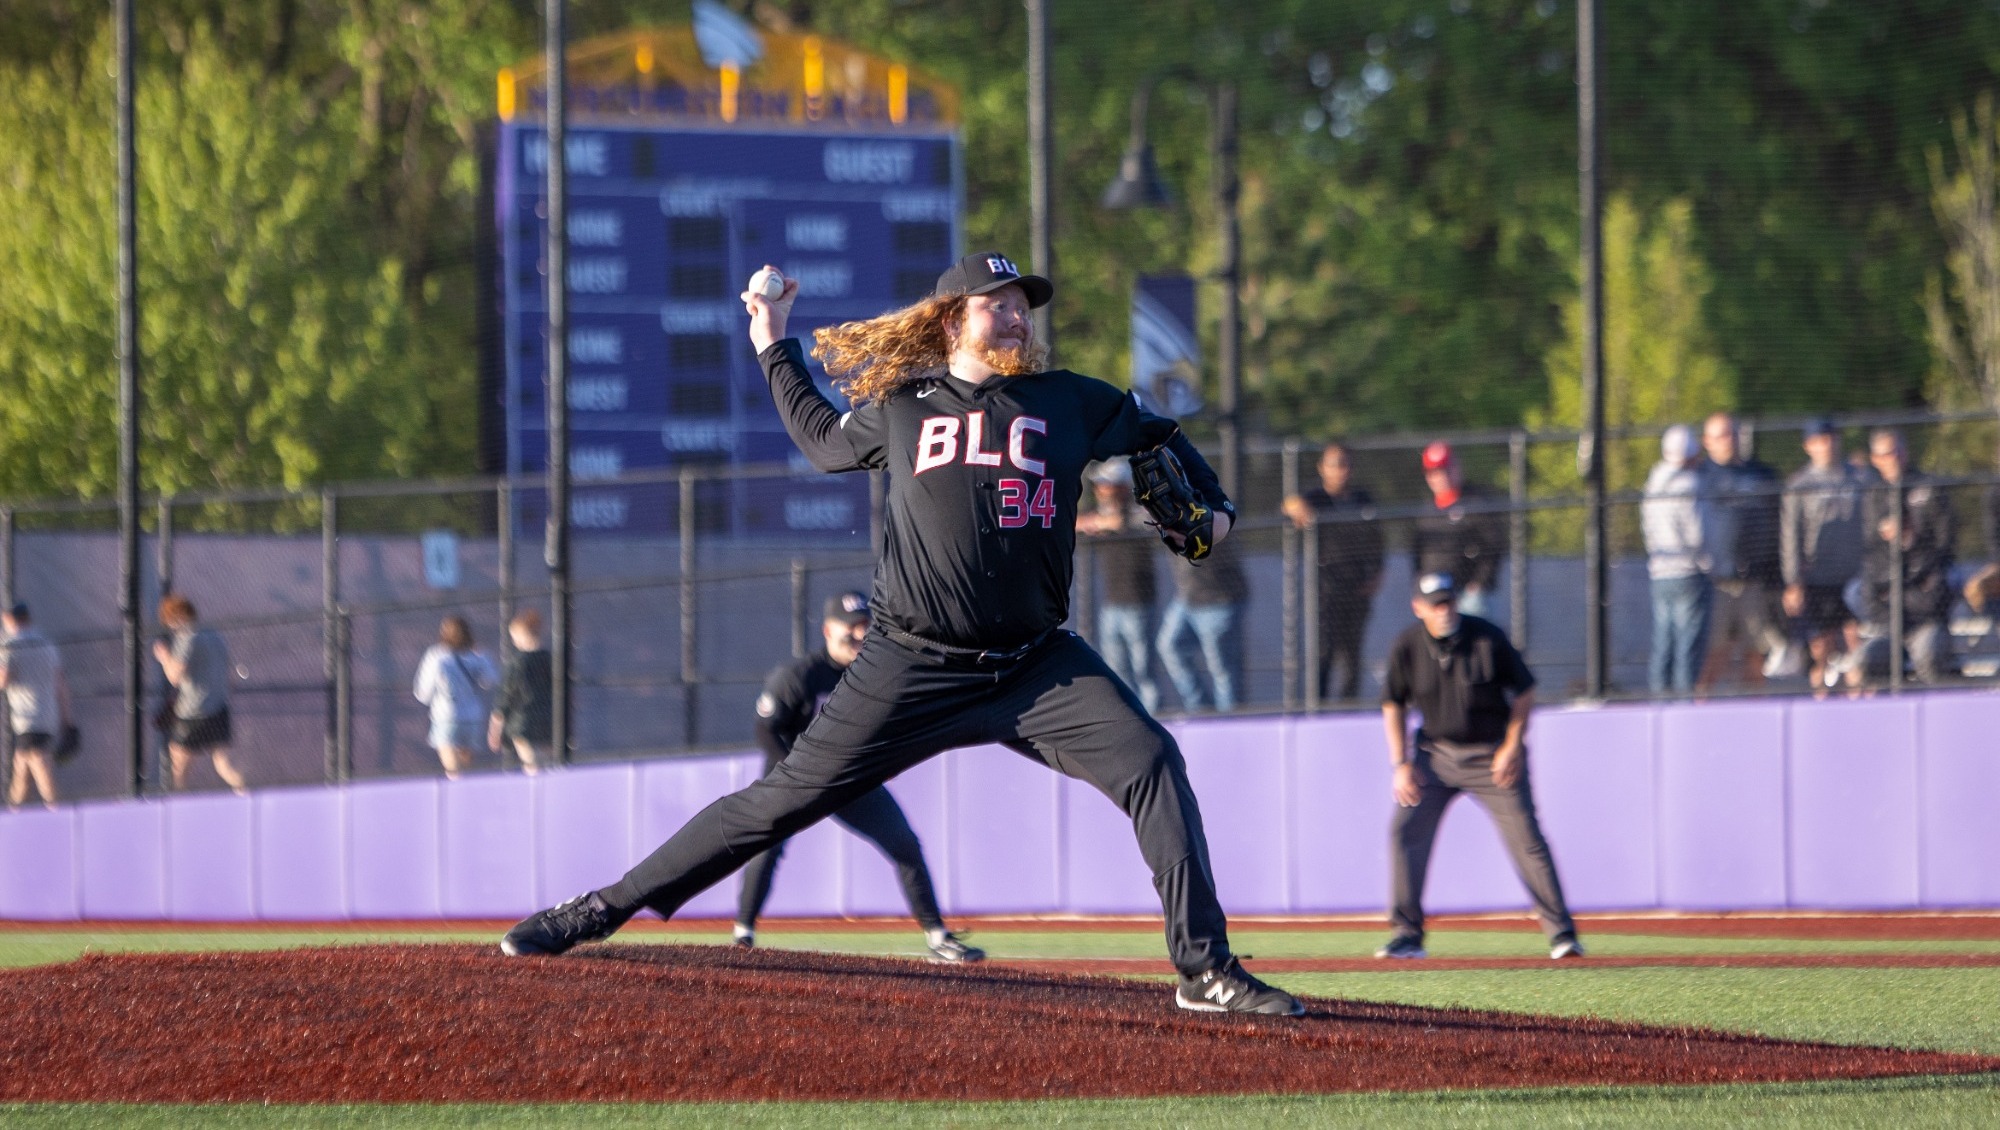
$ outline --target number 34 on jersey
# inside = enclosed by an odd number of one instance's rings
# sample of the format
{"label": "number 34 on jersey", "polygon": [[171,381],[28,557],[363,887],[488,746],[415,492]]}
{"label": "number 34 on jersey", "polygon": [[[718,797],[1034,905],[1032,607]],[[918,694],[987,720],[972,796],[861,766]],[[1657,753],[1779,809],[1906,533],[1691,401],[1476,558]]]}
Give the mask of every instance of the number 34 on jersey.
{"label": "number 34 on jersey", "polygon": [[1030,433],[1047,435],[1048,421],[1032,416],[1017,416],[1008,427],[1004,450],[986,450],[986,414],[976,410],[965,417],[937,416],[926,418],[921,425],[914,467],[914,475],[961,463],[971,466],[1009,466],[1038,478],[1033,486],[1023,478],[1001,478],[995,483],[999,504],[998,523],[1001,528],[1019,528],[1038,520],[1042,528],[1052,528],[1057,512],[1053,481],[1045,478],[1046,462],[1026,455],[1026,436]]}

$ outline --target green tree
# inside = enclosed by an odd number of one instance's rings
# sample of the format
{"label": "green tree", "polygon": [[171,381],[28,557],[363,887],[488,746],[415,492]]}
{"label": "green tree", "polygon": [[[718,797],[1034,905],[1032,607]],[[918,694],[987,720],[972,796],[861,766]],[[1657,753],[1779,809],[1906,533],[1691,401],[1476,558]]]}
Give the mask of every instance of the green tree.
{"label": "green tree", "polygon": [[[408,364],[411,323],[398,262],[343,253],[362,218],[346,190],[349,149],[294,82],[244,71],[197,33],[173,71],[150,70],[140,83],[135,114],[149,127],[138,168],[146,482],[164,492],[245,484],[303,485],[346,474],[408,471],[434,461],[429,393]],[[0,209],[11,218],[0,242],[0,362],[0,435],[12,458],[0,463],[0,491],[14,495],[108,495],[115,487],[114,212],[110,101],[104,94],[109,49],[101,39],[87,67],[62,63],[8,75],[13,112],[0,121],[0,142],[13,168],[0,181]]]}
{"label": "green tree", "polygon": [[1988,92],[1980,94],[1969,113],[1959,113],[1953,120],[1952,162],[1948,165],[1942,147],[1933,148],[1929,156],[1932,204],[1948,248],[1941,269],[1933,272],[1925,287],[1924,305],[1931,342],[1938,361],[1938,398],[1979,403],[2000,412],[2000,129],[1996,128],[1993,95]]}
{"label": "green tree", "polygon": [[[1613,492],[1637,490],[1659,455],[1659,430],[1674,422],[1697,426],[1708,413],[1735,408],[1736,373],[1720,353],[1705,318],[1714,278],[1695,248],[1692,202],[1677,199],[1645,214],[1625,195],[1613,195],[1604,214],[1604,391],[1606,428],[1638,427],[1633,438],[1611,442],[1606,452],[1606,488]],[[1550,349],[1546,362],[1550,407],[1527,413],[1528,426],[1538,429],[1579,429],[1583,422],[1581,365],[1583,324],[1581,299],[1573,296],[1562,305],[1563,340]],[[1530,455],[1535,494],[1578,497],[1583,489],[1573,445],[1540,445]],[[1581,514],[1558,512],[1536,519],[1536,540],[1546,548],[1575,548],[1582,528]]]}

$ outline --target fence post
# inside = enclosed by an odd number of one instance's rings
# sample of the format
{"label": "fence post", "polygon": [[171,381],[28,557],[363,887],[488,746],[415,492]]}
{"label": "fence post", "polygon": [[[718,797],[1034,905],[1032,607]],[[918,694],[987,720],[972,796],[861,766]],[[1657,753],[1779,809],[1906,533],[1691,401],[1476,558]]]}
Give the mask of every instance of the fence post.
{"label": "fence post", "polygon": [[324,735],[324,775],[329,784],[341,781],[339,730],[340,608],[337,495],[331,487],[321,491],[323,674],[326,685],[328,711]]}
{"label": "fence post", "polygon": [[509,638],[505,629],[514,614],[516,581],[515,562],[513,495],[511,479],[502,479],[496,488],[497,538],[497,577],[499,592],[500,637],[504,647]]}
{"label": "fence post", "polygon": [[1304,681],[1304,700],[1307,711],[1317,711],[1322,705],[1320,674],[1325,658],[1321,653],[1322,633],[1322,618],[1329,612],[1321,604],[1319,578],[1321,566],[1319,533],[1321,520],[1317,514],[1312,514],[1300,540],[1302,613],[1300,665]]}
{"label": "fence post", "polygon": [[[1281,623],[1282,705],[1288,711],[1295,709],[1301,699],[1300,630],[1300,591],[1299,530],[1289,522],[1281,529]],[[1286,500],[1300,495],[1297,463],[1300,447],[1298,440],[1288,440],[1283,444],[1281,469],[1282,493]]]}
{"label": "fence post", "polygon": [[[157,502],[156,573],[161,597],[176,591],[175,498],[163,495]],[[168,773],[165,767],[169,757],[167,733],[153,728],[152,741],[154,764],[154,779],[160,794],[167,791]],[[175,692],[162,669],[158,684],[158,692],[163,703],[171,700]]]}
{"label": "fence post", "polygon": [[[1905,524],[1904,513],[1905,489],[1901,480],[1890,487],[1893,508],[1891,518],[1892,523],[1889,605],[1889,685],[1892,692],[1900,692],[1904,682],[1904,653],[1906,625],[1904,615]],[[1864,536],[1879,536],[1878,531],[1864,530]]]}
{"label": "fence post", "polygon": [[698,731],[698,675],[696,564],[696,481],[694,469],[683,467],[679,474],[679,567],[680,677],[683,694],[683,746],[690,749],[696,744]]}
{"label": "fence post", "polygon": [[335,762],[338,780],[344,782],[353,778],[353,725],[352,616],[346,608],[336,610],[335,631],[336,658],[334,692]]}
{"label": "fence post", "polygon": [[790,567],[791,632],[791,651],[795,659],[807,656],[810,646],[808,616],[809,569],[803,557],[793,557]]}
{"label": "fence post", "polygon": [[1510,633],[1514,646],[1525,655],[1529,646],[1528,522],[1527,501],[1528,467],[1527,432],[1515,429],[1509,436],[1509,496],[1512,507],[1509,517],[1509,591]]}

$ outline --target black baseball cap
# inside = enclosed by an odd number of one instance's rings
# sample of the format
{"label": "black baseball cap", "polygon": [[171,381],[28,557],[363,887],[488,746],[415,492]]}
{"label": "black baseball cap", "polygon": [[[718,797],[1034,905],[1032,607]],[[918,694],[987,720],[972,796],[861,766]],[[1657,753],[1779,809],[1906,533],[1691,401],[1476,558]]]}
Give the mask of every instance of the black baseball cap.
{"label": "black baseball cap", "polygon": [[1836,430],[1831,421],[1825,418],[1816,418],[1809,421],[1803,429],[1803,437],[1808,438],[1831,435],[1835,434]]}
{"label": "black baseball cap", "polygon": [[1435,605],[1453,601],[1457,596],[1454,577],[1450,573],[1434,572],[1423,574],[1417,578],[1413,585],[1413,598]]}
{"label": "black baseball cap", "polygon": [[849,591],[830,597],[825,604],[824,619],[834,621],[849,626],[868,623],[871,617],[867,595],[857,591]]}
{"label": "black baseball cap", "polygon": [[940,276],[934,291],[934,297],[985,294],[1010,284],[1021,286],[1031,309],[1041,307],[1052,301],[1054,289],[1050,281],[1040,276],[1022,274],[1012,261],[998,252],[988,251],[965,256]]}

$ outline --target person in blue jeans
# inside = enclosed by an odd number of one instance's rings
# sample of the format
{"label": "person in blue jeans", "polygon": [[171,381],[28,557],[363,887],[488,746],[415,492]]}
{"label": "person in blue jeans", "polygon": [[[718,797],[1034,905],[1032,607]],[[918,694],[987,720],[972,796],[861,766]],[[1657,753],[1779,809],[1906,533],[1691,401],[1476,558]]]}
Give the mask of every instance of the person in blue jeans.
{"label": "person in blue jeans", "polygon": [[1097,609],[1095,642],[1108,666],[1136,692],[1148,712],[1158,708],[1159,688],[1152,678],[1153,610],[1157,595],[1154,567],[1157,539],[1143,524],[1144,516],[1135,509],[1129,458],[1119,457],[1102,462],[1089,472],[1096,509],[1077,518],[1077,532],[1090,538],[1094,549],[1095,573],[1101,584],[1101,599]]}
{"label": "person in blue jeans", "polygon": [[[1163,664],[1186,710],[1228,712],[1236,707],[1242,671],[1242,644],[1238,624],[1240,608],[1247,595],[1247,583],[1233,548],[1219,544],[1210,556],[1197,565],[1176,557],[1177,592],[1164,615],[1156,644]],[[1192,633],[1208,687],[1194,669],[1184,636]]]}
{"label": "person in blue jeans", "polygon": [[1653,637],[1648,679],[1653,694],[1691,695],[1706,655],[1713,595],[1712,578],[1718,571],[1716,557],[1727,548],[1721,543],[1711,481],[1702,462],[1702,450],[1690,427],[1675,424],[1662,435],[1662,458],[1649,472],[1641,505],[1642,530],[1647,548],[1653,610]]}

